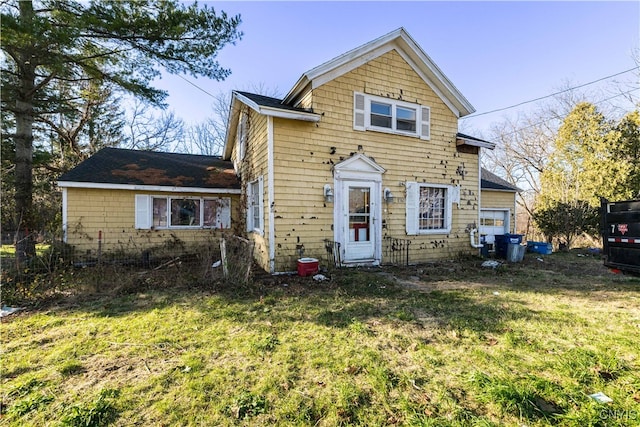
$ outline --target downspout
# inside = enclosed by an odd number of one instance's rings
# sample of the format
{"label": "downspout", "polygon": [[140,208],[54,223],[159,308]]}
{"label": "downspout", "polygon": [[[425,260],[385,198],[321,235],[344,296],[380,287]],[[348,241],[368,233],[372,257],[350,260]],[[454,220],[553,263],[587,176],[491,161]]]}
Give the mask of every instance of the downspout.
{"label": "downspout", "polygon": [[63,186],[62,191],[62,222],[63,242],[67,244],[68,232],[68,197],[67,188]]}
{"label": "downspout", "polygon": [[[482,177],[481,154],[482,149],[478,146],[478,203],[477,220],[477,224],[480,224],[480,216],[482,207],[481,192],[482,191],[481,186]],[[478,249],[482,248],[484,245],[479,243],[475,243],[475,233],[478,231],[476,227],[470,231],[470,244],[473,248]]]}
{"label": "downspout", "polygon": [[274,211],[275,207],[274,198],[274,134],[273,117],[268,115],[267,120],[267,174],[268,196],[269,228],[269,234],[268,238],[269,242],[269,265],[270,273],[275,273],[275,218]]}

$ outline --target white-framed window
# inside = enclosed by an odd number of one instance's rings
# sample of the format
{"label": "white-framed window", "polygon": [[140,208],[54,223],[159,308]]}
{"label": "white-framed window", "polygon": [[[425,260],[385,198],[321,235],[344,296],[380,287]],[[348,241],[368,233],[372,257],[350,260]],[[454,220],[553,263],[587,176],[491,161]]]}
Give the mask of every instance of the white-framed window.
{"label": "white-framed window", "polygon": [[135,229],[162,229],[197,228],[229,229],[231,225],[231,198],[184,197],[178,196],[155,196],[138,194],[134,197],[136,206]]}
{"label": "white-framed window", "polygon": [[430,139],[430,107],[421,105],[362,93],[354,92],[354,129],[364,131],[368,130],[419,137],[423,139]]}
{"label": "white-framed window", "polygon": [[245,156],[247,145],[248,119],[248,115],[245,111],[240,113],[240,118],[238,121],[238,125],[236,135],[236,141],[237,155],[238,161],[242,161]]}
{"label": "white-framed window", "polygon": [[408,235],[429,234],[448,234],[451,229],[451,219],[453,198],[455,195],[455,188],[447,185],[431,184],[412,182],[406,182],[406,230]]}
{"label": "white-framed window", "polygon": [[247,186],[247,231],[263,234],[264,221],[263,212],[263,179],[262,176],[257,179],[248,183]]}

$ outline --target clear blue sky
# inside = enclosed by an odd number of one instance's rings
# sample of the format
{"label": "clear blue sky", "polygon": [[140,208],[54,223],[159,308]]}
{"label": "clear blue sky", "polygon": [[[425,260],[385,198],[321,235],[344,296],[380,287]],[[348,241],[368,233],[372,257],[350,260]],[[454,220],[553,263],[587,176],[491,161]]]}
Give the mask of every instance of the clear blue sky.
{"label": "clear blue sky", "polygon": [[[342,2],[222,2],[206,3],[231,15],[241,14],[244,38],[235,45],[226,46],[218,56],[221,65],[232,70],[232,75],[223,82],[187,77],[201,88],[213,94],[234,89],[247,89],[260,84],[284,96],[304,72],[343,53],[403,26],[480,113],[508,106],[546,95],[564,88],[567,83],[576,86],[635,67],[640,43],[640,1],[612,2]],[[169,108],[188,122],[202,121],[211,113],[212,98],[177,77],[164,77],[157,85],[169,91]],[[467,120],[468,126],[479,133],[487,132],[491,123],[499,120],[506,114],[516,114],[529,106]],[[625,74],[615,79],[638,85],[638,72]],[[595,87],[613,83],[609,79]]]}

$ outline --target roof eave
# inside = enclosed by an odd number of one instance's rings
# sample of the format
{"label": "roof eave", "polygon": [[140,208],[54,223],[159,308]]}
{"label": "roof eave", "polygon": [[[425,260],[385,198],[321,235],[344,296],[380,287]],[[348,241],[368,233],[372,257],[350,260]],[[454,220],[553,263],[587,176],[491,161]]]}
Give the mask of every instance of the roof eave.
{"label": "roof eave", "polygon": [[187,192],[198,193],[221,194],[240,194],[242,190],[231,188],[220,188],[198,187],[167,186],[159,185],[127,184],[106,183],[92,182],[69,181],[58,181],[57,184],[59,188],[81,188],[96,189],[119,190],[155,191],[162,192],[183,193]]}
{"label": "roof eave", "polygon": [[234,91],[232,91],[232,96],[231,105],[229,111],[229,115],[227,123],[227,127],[225,137],[225,144],[223,149],[223,153],[222,160],[230,160],[233,148],[233,143],[235,140],[235,134],[237,131],[237,127],[231,124],[237,122],[238,117],[240,109],[237,107],[237,103],[236,99],[237,93]]}
{"label": "roof eave", "polygon": [[289,104],[293,102],[303,94],[308,88],[310,86],[311,80],[309,76],[308,72],[302,75],[283,99],[283,104]]}
{"label": "roof eave", "polygon": [[482,187],[482,184],[481,186],[481,190],[486,191],[506,192],[513,193],[517,193],[521,191],[520,189],[500,189],[488,187]]}
{"label": "roof eave", "polygon": [[491,149],[491,150],[495,149],[496,144],[486,141],[485,141],[474,139],[465,138],[458,136],[457,135],[456,141],[456,145],[465,145],[478,147],[483,148]]}

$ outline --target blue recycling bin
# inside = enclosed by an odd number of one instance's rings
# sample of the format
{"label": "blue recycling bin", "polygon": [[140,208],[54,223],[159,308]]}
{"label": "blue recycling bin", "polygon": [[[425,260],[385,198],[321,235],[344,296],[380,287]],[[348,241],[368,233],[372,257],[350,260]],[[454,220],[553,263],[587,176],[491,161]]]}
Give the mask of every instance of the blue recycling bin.
{"label": "blue recycling bin", "polygon": [[511,244],[521,244],[524,235],[518,234],[511,234],[507,233],[503,235],[495,235],[496,257],[506,259],[507,255],[508,245]]}

